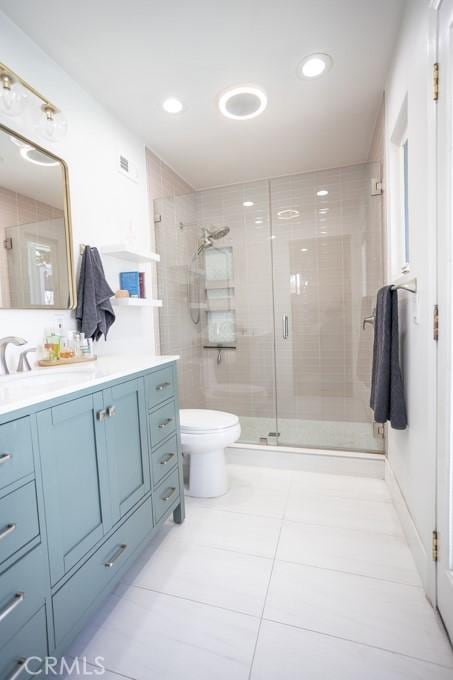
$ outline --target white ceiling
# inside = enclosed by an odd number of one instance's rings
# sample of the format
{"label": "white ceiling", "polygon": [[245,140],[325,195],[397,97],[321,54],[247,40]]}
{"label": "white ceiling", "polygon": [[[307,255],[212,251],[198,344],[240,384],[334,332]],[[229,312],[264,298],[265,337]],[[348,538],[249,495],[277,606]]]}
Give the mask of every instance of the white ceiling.
{"label": "white ceiling", "polygon": [[[372,132],[398,30],[404,0],[78,0],[74,3],[55,0],[0,0],[0,7],[56,61],[146,141],[147,145],[195,187],[200,188],[366,161]],[[270,104],[261,117],[245,121],[226,120],[217,110],[216,96],[228,86],[255,82],[266,90]],[[321,79],[303,82],[296,75],[297,64],[305,55],[315,52],[328,52],[335,62],[331,71]],[[172,117],[160,110],[161,101],[169,96],[181,97],[187,111]]]}

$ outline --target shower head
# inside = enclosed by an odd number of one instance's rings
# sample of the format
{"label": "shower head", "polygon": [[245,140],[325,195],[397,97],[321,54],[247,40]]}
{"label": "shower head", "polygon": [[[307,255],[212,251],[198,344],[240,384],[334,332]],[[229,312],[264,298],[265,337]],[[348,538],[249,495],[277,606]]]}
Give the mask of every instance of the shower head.
{"label": "shower head", "polygon": [[202,235],[200,241],[199,240],[198,254],[201,254],[204,250],[213,246],[213,241],[218,240],[225,237],[229,233],[230,229],[228,226],[224,226],[217,229],[213,227],[209,229],[206,228],[202,229]]}

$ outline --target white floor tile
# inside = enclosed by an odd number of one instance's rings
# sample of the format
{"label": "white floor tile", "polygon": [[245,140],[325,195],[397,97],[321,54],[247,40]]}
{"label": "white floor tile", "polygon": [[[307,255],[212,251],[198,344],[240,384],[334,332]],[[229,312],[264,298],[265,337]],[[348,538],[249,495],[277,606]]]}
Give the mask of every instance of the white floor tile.
{"label": "white floor tile", "polygon": [[260,631],[253,666],[251,680],[336,680],[451,680],[452,674],[451,669],[332,637],[274,623],[263,621]]}
{"label": "white floor tile", "polygon": [[96,656],[104,657],[105,666],[115,672],[140,680],[215,680],[247,680],[257,634],[259,622],[256,618],[144,590],[140,588],[131,587],[119,598],[111,596],[107,604],[74,644],[71,651],[73,655],[86,656],[93,661]]}
{"label": "white floor tile", "polygon": [[402,535],[401,527],[393,505],[389,503],[372,501],[356,500],[331,496],[316,496],[304,493],[303,489],[293,487],[290,492],[285,515],[286,520],[303,522],[314,525],[338,527],[349,529],[356,529],[391,534]]}
{"label": "white floor tile", "polygon": [[272,568],[272,559],[253,556],[206,546],[176,544],[171,546],[167,545],[164,549],[158,548],[154,553],[147,551],[136,567],[123,577],[126,582],[163,593],[173,595],[255,616],[261,616]]}
{"label": "white floor tile", "polygon": [[303,492],[312,495],[326,495],[346,498],[352,500],[379,501],[391,503],[391,496],[387,485],[385,481],[380,479],[372,478],[330,474],[320,474],[305,472],[293,472],[291,487],[296,493]]}
{"label": "white floor tile", "polygon": [[264,618],[363,643],[440,664],[453,666],[453,654],[437,620],[421,589],[406,585],[333,571],[276,561],[274,568],[264,614]]}
{"label": "white floor tile", "polygon": [[218,498],[210,499],[197,499],[186,497],[187,505],[188,508],[194,507],[204,509],[208,511],[211,509],[220,509],[225,511],[249,514],[260,516],[279,518],[283,518],[289,491],[289,484],[275,487],[262,487],[254,486],[252,482],[243,482],[233,484],[227,494]]}
{"label": "white floor tile", "polygon": [[207,512],[194,505],[187,508],[186,521],[181,525],[176,525],[170,520],[167,525],[167,532],[162,541],[162,547],[174,543],[195,544],[221,548],[258,556],[271,558],[275,556],[281,524],[280,519],[250,515],[246,516],[238,513],[226,512],[222,510],[211,510]]}
{"label": "white floor tile", "polygon": [[421,586],[421,582],[411,554],[406,542],[402,536],[332,527],[314,526],[301,523],[285,521],[283,525],[276,557],[281,560],[379,578],[415,586]]}

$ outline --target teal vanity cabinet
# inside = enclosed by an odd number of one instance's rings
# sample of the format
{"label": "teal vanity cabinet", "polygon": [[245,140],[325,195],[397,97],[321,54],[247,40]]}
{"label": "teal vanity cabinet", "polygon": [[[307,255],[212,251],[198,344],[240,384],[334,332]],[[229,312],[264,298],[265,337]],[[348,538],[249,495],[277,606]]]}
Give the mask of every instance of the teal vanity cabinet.
{"label": "teal vanity cabinet", "polygon": [[176,367],[173,361],[95,385],[0,417],[0,679],[31,677],[37,666],[30,665],[30,675],[23,666],[26,656],[63,655],[73,639],[170,514],[180,523],[184,518],[184,503],[181,452],[176,394]]}

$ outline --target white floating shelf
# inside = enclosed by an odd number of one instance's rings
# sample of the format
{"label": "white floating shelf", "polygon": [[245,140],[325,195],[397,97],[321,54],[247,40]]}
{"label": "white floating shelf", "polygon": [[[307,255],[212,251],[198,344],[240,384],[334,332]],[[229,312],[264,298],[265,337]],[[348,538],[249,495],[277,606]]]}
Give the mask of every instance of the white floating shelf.
{"label": "white floating shelf", "polygon": [[160,262],[160,255],[151,251],[137,251],[124,244],[114,244],[112,245],[104,246],[100,249],[102,254],[124,260],[136,262]]}
{"label": "white floating shelf", "polygon": [[113,298],[111,303],[115,306],[130,307],[162,307],[163,305],[162,300],[145,298],[137,298],[126,297],[122,298]]}

